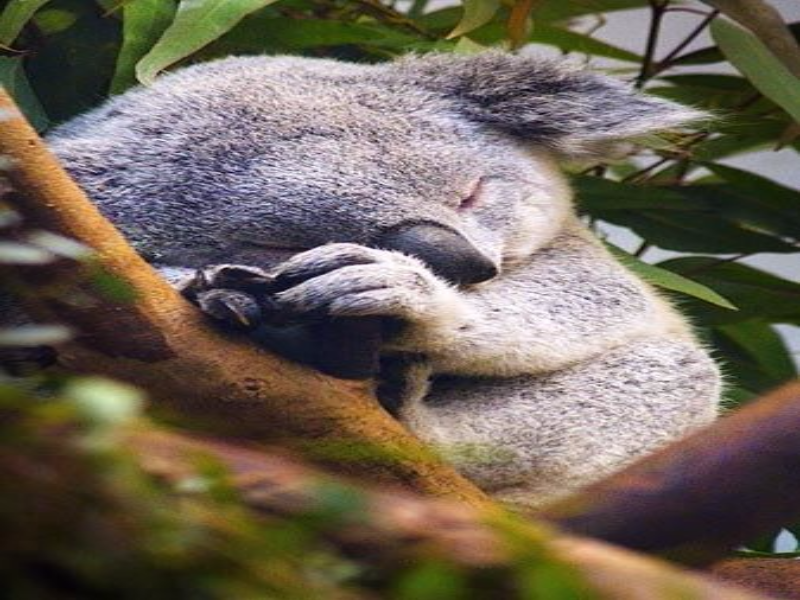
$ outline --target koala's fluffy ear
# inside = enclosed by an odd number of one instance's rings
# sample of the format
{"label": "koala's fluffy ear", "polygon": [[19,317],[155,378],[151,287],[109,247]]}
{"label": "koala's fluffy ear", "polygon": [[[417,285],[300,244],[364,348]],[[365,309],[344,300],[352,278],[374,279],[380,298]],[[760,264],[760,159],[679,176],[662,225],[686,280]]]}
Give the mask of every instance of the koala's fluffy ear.
{"label": "koala's fluffy ear", "polygon": [[540,143],[564,155],[577,157],[591,155],[611,144],[708,118],[707,114],[668,101],[641,94],[620,81],[586,71],[564,62],[492,51],[470,56],[434,55],[402,59],[395,67],[417,85],[444,94],[456,102],[460,110],[472,120],[484,123],[533,142]]}

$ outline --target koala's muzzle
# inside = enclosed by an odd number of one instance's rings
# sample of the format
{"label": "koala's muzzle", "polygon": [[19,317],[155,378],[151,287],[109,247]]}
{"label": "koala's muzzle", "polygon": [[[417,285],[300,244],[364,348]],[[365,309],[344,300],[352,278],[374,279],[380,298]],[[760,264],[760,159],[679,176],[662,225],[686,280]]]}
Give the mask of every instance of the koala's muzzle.
{"label": "koala's muzzle", "polygon": [[451,228],[431,222],[417,222],[398,225],[384,232],[373,245],[379,248],[398,251],[414,256],[422,260],[436,274],[452,283],[465,285],[479,283],[493,278],[499,273],[498,268],[492,261],[480,252],[463,236]]}

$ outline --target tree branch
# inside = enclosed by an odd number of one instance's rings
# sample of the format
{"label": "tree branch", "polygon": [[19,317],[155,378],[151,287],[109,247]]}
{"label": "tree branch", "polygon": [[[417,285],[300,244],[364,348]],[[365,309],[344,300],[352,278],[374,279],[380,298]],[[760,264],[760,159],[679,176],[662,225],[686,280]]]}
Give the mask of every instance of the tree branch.
{"label": "tree branch", "polygon": [[726,556],[735,548],[759,535],[800,519],[800,403],[800,382],[794,382],[749,405],[716,423],[641,460],[623,471],[544,511],[547,517],[570,532],[594,537],[630,548],[663,555],[690,564],[707,564]]}
{"label": "tree branch", "polygon": [[[135,291],[136,299],[133,303],[111,302],[86,280],[79,264],[63,260],[44,270],[17,269],[15,274],[32,294],[32,309],[73,326],[80,333],[74,342],[60,348],[60,361],[70,369],[106,375],[135,384],[147,391],[153,399],[218,432],[259,441],[277,441],[290,445],[314,443],[323,452],[332,446],[350,453],[350,460],[335,461],[334,468],[375,481],[404,484],[407,488],[439,496],[448,496],[476,506],[490,503],[484,494],[431,453],[373,400],[370,383],[339,380],[318,374],[212,330],[197,310],[160,278],[150,266],[133,251],[118,231],[104,218],[55,160],[5,92],[0,92],[0,154],[10,161],[5,173],[15,190],[13,203],[28,225],[72,238],[93,249],[102,268]],[[69,294],[53,293],[54,281],[71,289]]]}
{"label": "tree branch", "polygon": [[[659,561],[639,556],[595,541],[554,535],[546,529],[516,520],[496,521],[479,510],[445,500],[432,500],[390,490],[367,489],[365,507],[356,525],[343,523],[329,534],[330,542],[369,565],[397,567],[408,563],[413,555],[439,556],[476,572],[488,569],[509,575],[498,579],[509,581],[520,554],[558,561],[573,569],[599,597],[621,600],[670,600],[687,597],[697,600],[755,600],[761,596],[716,583],[699,575],[686,573]],[[209,455],[222,462],[231,471],[231,480],[250,507],[267,514],[288,517],[300,515],[314,506],[323,475],[288,458],[259,452],[240,447],[149,429],[130,435],[129,445],[136,451],[145,470],[171,481],[179,482],[192,474],[198,455]],[[498,597],[517,597],[497,589]]]}
{"label": "tree branch", "polygon": [[723,561],[714,565],[710,571],[716,576],[733,583],[779,598],[787,600],[800,600],[800,561],[795,558],[738,558]]}

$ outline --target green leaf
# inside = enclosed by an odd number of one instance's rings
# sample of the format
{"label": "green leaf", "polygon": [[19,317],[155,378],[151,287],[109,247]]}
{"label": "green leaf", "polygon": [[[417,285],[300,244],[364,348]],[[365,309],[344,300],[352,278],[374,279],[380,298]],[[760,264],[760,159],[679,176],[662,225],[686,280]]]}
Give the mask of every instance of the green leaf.
{"label": "green leaf", "polygon": [[0,346],[12,346],[33,347],[43,345],[60,344],[70,339],[72,333],[69,328],[59,325],[26,325],[12,328],[0,328]]}
{"label": "green leaf", "polygon": [[701,74],[689,74],[677,76],[665,77],[660,79],[673,85],[669,87],[656,87],[647,89],[649,93],[658,95],[680,103],[711,110],[726,109],[742,112],[741,106],[747,104],[747,111],[762,113],[775,107],[774,103],[767,99],[761,98],[755,102],[751,101],[757,92],[751,83],[745,78],[731,75]]}
{"label": "green leaf", "polygon": [[[574,18],[592,14],[599,14],[647,6],[647,0],[571,0],[567,2],[540,2],[534,8],[532,15],[536,22],[537,27],[544,23],[559,22],[566,22]],[[442,33],[452,30],[458,23],[463,15],[462,9],[455,6],[444,8],[429,12],[417,18],[416,22],[426,30]]]}
{"label": "green leaf", "polygon": [[467,597],[466,583],[462,574],[452,565],[445,562],[430,560],[407,569],[396,585],[394,592],[391,597],[400,600],[454,600]]}
{"label": "green leaf", "polygon": [[480,44],[470,39],[469,37],[463,36],[458,41],[453,49],[453,53],[464,55],[471,55],[478,54],[487,50],[487,47]]}
{"label": "green leaf", "polygon": [[253,54],[288,52],[296,53],[311,50],[318,51],[322,48],[355,44],[362,44],[395,50],[399,52],[419,42],[420,38],[379,24],[339,22],[331,20],[277,18],[271,15],[259,12],[245,19],[229,32],[196,54],[194,58],[205,60],[217,57],[246,53]]}
{"label": "green leaf", "polygon": [[610,222],[630,228],[647,241],[665,249],[683,252],[697,252],[722,254],[753,253],[763,252],[790,253],[796,252],[796,246],[776,237],[747,228],[712,212],[688,212],[655,210],[623,211],[596,211],[594,215]]}
{"label": "green leaf", "polygon": [[736,190],[747,194],[759,203],[783,212],[787,218],[800,222],[800,191],[783,185],[760,175],[730,166],[716,163],[704,162],[703,165],[717,176],[731,184]]}
{"label": "green leaf", "polygon": [[177,6],[174,0],[129,0],[123,7],[123,43],[117,60],[116,67],[110,90],[112,94],[117,94],[136,84],[136,75],[135,68],[138,61],[150,50],[163,34],[174,18]]}
{"label": "green leaf", "polygon": [[[720,135],[712,138],[694,148],[693,154],[696,159],[706,161],[715,160],[740,154],[744,152],[775,147],[776,143],[791,121],[785,118],[780,118],[776,115],[765,117],[759,117],[749,114],[744,115],[725,115],[726,120],[715,127]],[[784,117],[782,111],[779,116]]]}
{"label": "green leaf", "polygon": [[[673,62],[677,65],[688,65],[709,64],[724,61],[724,56],[718,47],[710,46],[683,55]],[[789,29],[797,40],[800,40],[800,22],[788,24]]]}
{"label": "green leaf", "polygon": [[726,220],[732,220],[774,235],[800,240],[800,191],[785,186],[758,175],[729,166],[712,163],[702,163],[706,168],[726,182],[722,184],[688,186],[683,192],[689,194],[696,193],[702,196],[725,215]]}
{"label": "green leaf", "polygon": [[593,56],[601,56],[618,60],[632,62],[637,62],[641,61],[641,56],[585,34],[545,24],[537,24],[528,40],[532,43],[539,43],[557,47],[566,52],[576,52]]}
{"label": "green leaf", "polygon": [[32,245],[17,242],[7,241],[0,241],[0,265],[40,265],[47,264],[55,260],[55,256],[46,250]]}
{"label": "green leaf", "polygon": [[490,21],[497,12],[500,6],[499,0],[463,0],[463,15],[461,19],[454,29],[446,36],[446,39],[452,39],[466,34],[484,25]]}
{"label": "green leaf", "polygon": [[104,15],[98,7],[84,0],[59,0],[57,4],[46,7],[34,16],[34,23],[39,29],[41,23],[58,22],[58,26],[48,31],[41,41],[42,46],[26,57],[26,67],[29,79],[52,122],[60,122],[95,106],[106,97],[119,49],[121,23],[117,19]]}
{"label": "green leaf", "polygon": [[14,99],[28,120],[38,132],[47,128],[49,120],[37,96],[31,87],[24,69],[22,57],[0,57],[0,83]]}
{"label": "green leaf", "polygon": [[519,568],[517,575],[518,584],[523,592],[521,597],[532,600],[539,599],[568,600],[585,600],[589,598],[597,598],[588,585],[571,566],[551,561],[545,562],[540,559],[535,564],[527,564]]}
{"label": "green leaf", "polygon": [[181,0],[173,21],[155,45],[136,65],[136,75],[138,80],[144,84],[150,84],[158,73],[164,69],[197,51],[229,31],[247,15],[276,1],[277,0]]}
{"label": "green leaf", "polygon": [[726,375],[726,387],[733,386],[731,391],[726,390],[726,407],[730,408],[747,402],[755,395],[762,394],[796,377],[796,372],[791,354],[780,335],[772,325],[760,319],[740,322],[713,328],[709,339]]}
{"label": "green leaf", "polygon": [[611,244],[607,244],[608,248],[617,259],[628,268],[650,284],[666,289],[688,295],[730,310],[737,310],[735,306],[728,300],[710,288],[702,284],[664,268],[647,263]]}
{"label": "green leaf", "polygon": [[586,15],[607,13],[638,8],[649,5],[647,0],[571,0],[567,2],[543,2],[541,7],[537,7],[533,13],[537,21],[563,21]]}
{"label": "green leaf", "polygon": [[10,0],[0,16],[0,45],[9,46],[14,42],[25,25],[41,7],[45,5],[49,0]]}
{"label": "green leaf", "polygon": [[692,279],[712,289],[730,301],[737,307],[738,311],[723,310],[705,303],[694,303],[689,300],[685,306],[701,323],[708,325],[720,325],[758,319],[771,323],[785,323],[800,322],[800,284],[777,276],[744,264],[711,257],[684,257],[661,262],[658,266]]}
{"label": "green leaf", "polygon": [[[619,60],[633,62],[641,61],[641,57],[636,54],[581,33],[574,32],[567,29],[537,22],[536,26],[529,37],[527,42],[557,47],[566,52],[576,52],[596,56],[602,56]],[[504,40],[507,34],[505,24],[493,22],[473,32],[471,38],[485,45],[490,45],[498,43]]]}
{"label": "green leaf", "polygon": [[140,414],[144,403],[144,397],[140,391],[128,385],[97,377],[86,377],[73,380],[65,387],[64,394],[83,417],[93,424],[105,427],[120,425],[129,423]]}
{"label": "green leaf", "polygon": [[727,337],[729,341],[736,344],[749,361],[771,379],[770,384],[775,385],[785,382],[797,376],[797,370],[789,350],[783,339],[770,324],[760,320],[753,320],[719,326],[716,330]]}
{"label": "green leaf", "polygon": [[800,123],[800,79],[791,74],[781,61],[772,54],[759,39],[743,28],[725,19],[715,19],[711,25],[711,33],[720,48],[732,64],[750,80],[757,89],[789,113],[796,122]]}
{"label": "green leaf", "polygon": [[598,177],[578,176],[572,179],[573,185],[582,208],[594,214],[604,211],[615,210],[650,209],[675,210],[703,210],[703,206],[671,189],[659,187],[637,185],[618,182]]}

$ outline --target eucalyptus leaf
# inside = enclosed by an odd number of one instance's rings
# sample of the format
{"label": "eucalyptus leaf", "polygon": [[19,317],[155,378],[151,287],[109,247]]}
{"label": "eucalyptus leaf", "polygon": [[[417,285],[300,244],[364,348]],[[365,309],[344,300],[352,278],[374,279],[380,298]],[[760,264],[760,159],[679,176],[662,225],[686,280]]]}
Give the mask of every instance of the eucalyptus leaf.
{"label": "eucalyptus leaf", "polygon": [[106,98],[115,63],[119,50],[121,23],[85,0],[58,0],[57,4],[45,7],[34,16],[34,23],[39,30],[41,23],[56,20],[62,24],[47,32],[40,41],[41,47],[26,57],[26,70],[31,84],[53,123],[60,122],[96,106]]}
{"label": "eucalyptus leaf", "polygon": [[94,255],[94,251],[90,248],[81,243],[69,238],[43,230],[35,230],[28,233],[24,238],[26,242],[43,249],[57,256],[74,260],[86,260]]}
{"label": "eucalyptus leaf", "polygon": [[72,333],[70,329],[61,325],[26,325],[10,328],[0,328],[0,346],[33,347],[38,346],[59,344],[69,340]]}
{"label": "eucalyptus leaf", "polygon": [[117,94],[136,84],[136,65],[141,58],[147,54],[163,34],[174,18],[177,6],[175,0],[128,0],[123,6],[122,10],[123,18],[123,43],[116,63],[116,67],[110,90],[112,94]]}
{"label": "eucalyptus leaf", "polygon": [[706,212],[696,211],[690,213],[678,211],[650,210],[624,211],[624,210],[593,212],[594,215],[610,222],[630,228],[647,241],[662,248],[675,251],[722,254],[749,254],[761,252],[790,253],[796,252],[797,248],[792,244],[771,235],[746,227],[741,224],[710,211]]}
{"label": "eucalyptus leaf", "polygon": [[788,112],[796,122],[800,123],[800,79],[794,76],[780,60],[752,33],[725,19],[715,19],[711,25],[711,32],[719,47],[732,64],[749,79],[758,90]]}
{"label": "eucalyptus leaf", "polygon": [[461,19],[454,29],[447,35],[447,39],[450,39],[462,36],[484,25],[490,21],[497,12],[500,6],[500,0],[463,0],[463,15]]}
{"label": "eucalyptus leaf", "polygon": [[[725,58],[720,50],[715,46],[709,46],[685,54],[672,61],[677,65],[690,65],[709,64],[723,61]],[[800,40],[800,22],[788,24],[788,28],[796,40]]]}
{"label": "eucalyptus leaf", "polygon": [[469,37],[461,36],[453,49],[453,53],[464,55],[471,55],[486,51],[487,47],[480,44],[472,40]]}
{"label": "eucalyptus leaf", "polygon": [[800,48],[779,11],[771,4],[771,0],[702,0],[707,4],[716,8],[729,18],[746,28],[766,47],[772,56],[778,59],[795,77],[800,78]]}
{"label": "eucalyptus leaf", "polygon": [[691,211],[704,209],[704,206],[672,189],[653,186],[644,186],[618,182],[598,177],[576,176],[572,180],[581,208],[593,214],[611,210],[651,209]]}
{"label": "eucalyptus leaf", "polygon": [[51,262],[56,258],[53,254],[45,249],[28,244],[10,241],[0,241],[0,264],[13,265],[43,265]]}
{"label": "eucalyptus leaf", "polygon": [[[527,41],[528,43],[554,46],[566,52],[576,52],[596,56],[601,56],[623,61],[634,62],[641,60],[641,56],[585,34],[569,30],[565,28],[537,22]],[[505,39],[507,33],[504,23],[493,22],[472,32],[471,38],[485,45],[497,44]]]}
{"label": "eucalyptus leaf", "polygon": [[731,342],[736,343],[756,366],[772,379],[772,384],[779,384],[797,377],[797,368],[793,360],[789,349],[783,339],[768,322],[756,319],[738,323],[722,325],[717,328],[718,332],[727,336]]}
{"label": "eucalyptus leaf", "polygon": [[24,69],[24,57],[9,57],[1,56],[0,61],[0,84],[13,98],[27,119],[38,132],[46,129],[49,123],[48,116],[31,86]]}
{"label": "eucalyptus leaf", "polygon": [[[194,55],[202,60],[235,54],[255,54],[285,52],[299,53],[308,50],[354,44],[366,44],[399,52],[421,41],[419,37],[375,23],[357,23],[329,20],[309,19],[297,20],[265,14],[260,11],[245,19],[230,31]],[[439,41],[438,43],[453,46],[452,42]]]}
{"label": "eucalyptus leaf", "polygon": [[689,278],[711,288],[734,304],[739,311],[723,310],[705,303],[687,303],[685,307],[691,310],[697,321],[709,325],[720,325],[758,319],[771,323],[785,323],[800,322],[800,284],[747,265],[713,257],[691,256],[663,261],[659,266]]}
{"label": "eucalyptus leaf", "polygon": [[144,403],[143,394],[138,390],[130,386],[117,382],[97,377],[84,377],[70,382],[64,390],[64,394],[83,417],[97,426],[110,427],[126,424],[134,420],[140,413]]}
{"label": "eucalyptus leaf", "polygon": [[728,300],[709,287],[664,268],[647,263],[615,246],[607,244],[608,248],[616,258],[632,271],[654,286],[688,295],[730,310],[736,310],[735,306]]}
{"label": "eucalyptus leaf", "polygon": [[136,65],[136,78],[145,85],[150,84],[159,72],[189,56],[229,31],[247,15],[272,3],[277,0],[181,0],[173,21],[155,45]]}
{"label": "eucalyptus leaf", "polygon": [[431,560],[414,565],[405,572],[399,579],[391,597],[397,600],[454,600],[467,597],[467,590],[465,578],[454,566],[449,563]]}
{"label": "eucalyptus leaf", "polygon": [[15,41],[22,29],[39,9],[51,0],[9,0],[0,16],[0,45],[9,46]]}

